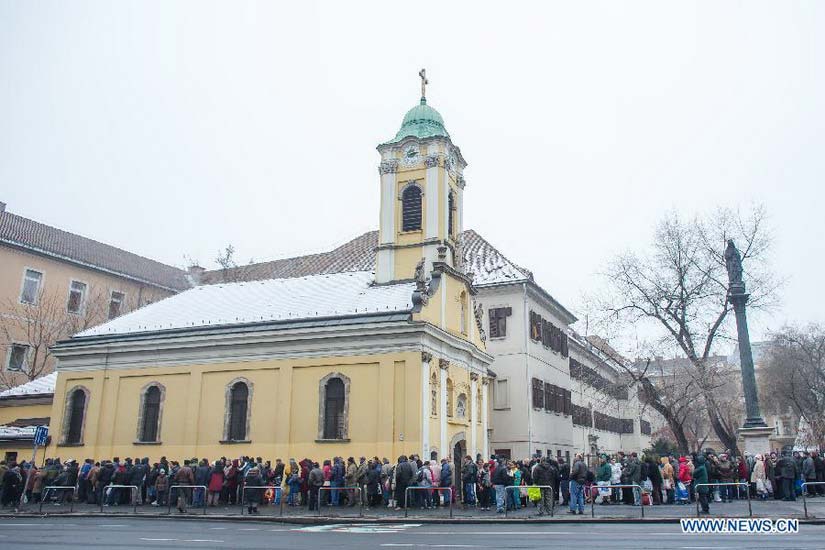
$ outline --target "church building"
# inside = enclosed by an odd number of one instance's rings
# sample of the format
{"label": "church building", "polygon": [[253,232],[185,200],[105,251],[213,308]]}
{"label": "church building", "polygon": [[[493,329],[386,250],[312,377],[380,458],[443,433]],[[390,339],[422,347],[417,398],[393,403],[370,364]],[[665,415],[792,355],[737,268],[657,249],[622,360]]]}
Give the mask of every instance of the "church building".
{"label": "church building", "polygon": [[421,100],[407,113],[395,138],[379,145],[379,231],[374,264],[353,270],[330,269],[307,275],[197,286],[83,332],[57,345],[54,352],[59,359],[52,412],[49,455],[85,457],[140,456],[176,458],[254,455],[268,458],[354,456],[395,457],[416,452],[425,457],[488,453],[488,392],[493,358],[486,352],[481,310],[476,305],[471,277],[461,268],[460,236],[463,228],[464,158],[449,136],[439,113],[428,105],[423,84]]}

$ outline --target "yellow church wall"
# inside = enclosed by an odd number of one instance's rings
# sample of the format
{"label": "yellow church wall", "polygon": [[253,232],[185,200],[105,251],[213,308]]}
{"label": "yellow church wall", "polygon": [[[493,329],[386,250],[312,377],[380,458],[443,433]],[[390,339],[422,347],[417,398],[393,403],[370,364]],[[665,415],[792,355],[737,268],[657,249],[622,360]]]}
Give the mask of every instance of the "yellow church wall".
{"label": "yellow church wall", "polygon": [[[421,356],[419,351],[379,355],[233,362],[157,368],[116,369],[77,372],[63,371],[59,372],[51,414],[51,431],[55,445],[50,446],[48,456],[71,456],[75,458],[147,457],[155,461],[161,456],[177,459],[196,456],[211,458],[250,455],[281,459],[309,457],[320,460],[334,456],[379,456],[393,459],[403,453],[420,452],[421,444]],[[330,373],[340,373],[350,379],[348,441],[318,441],[319,381]],[[251,411],[247,443],[222,443],[227,385],[239,376],[251,383]],[[165,395],[161,407],[160,444],[136,443],[141,392],[152,381],[165,386]],[[82,447],[60,445],[66,394],[80,384],[90,391],[84,427]]]}
{"label": "yellow church wall", "polygon": [[49,417],[52,408],[50,404],[19,404],[18,400],[14,405],[5,406],[0,402],[0,425],[5,425],[18,419],[37,418]]}
{"label": "yellow church wall", "polygon": [[395,269],[396,279],[413,279],[416,266],[422,258],[422,249],[419,247],[409,247],[407,248],[399,248],[394,251],[395,259]]}

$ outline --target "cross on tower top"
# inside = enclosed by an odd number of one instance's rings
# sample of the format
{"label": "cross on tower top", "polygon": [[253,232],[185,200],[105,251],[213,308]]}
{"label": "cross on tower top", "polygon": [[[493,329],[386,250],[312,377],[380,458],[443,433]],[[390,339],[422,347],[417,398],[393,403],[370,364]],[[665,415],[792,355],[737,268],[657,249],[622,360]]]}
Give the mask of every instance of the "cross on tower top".
{"label": "cross on tower top", "polygon": [[426,77],[426,71],[423,67],[418,74],[421,79],[421,97],[422,103],[426,101],[426,85],[429,83]]}

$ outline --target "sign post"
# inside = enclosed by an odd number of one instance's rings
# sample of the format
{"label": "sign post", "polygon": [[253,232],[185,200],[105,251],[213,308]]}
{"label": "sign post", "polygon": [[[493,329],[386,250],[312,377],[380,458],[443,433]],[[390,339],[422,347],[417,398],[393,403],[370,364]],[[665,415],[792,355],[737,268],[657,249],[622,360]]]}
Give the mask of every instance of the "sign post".
{"label": "sign post", "polygon": [[21,491],[20,503],[22,506],[30,480],[34,466],[36,462],[36,454],[38,446],[42,446],[46,444],[49,430],[48,426],[36,426],[33,442],[33,451],[31,463],[30,463],[22,492]]}

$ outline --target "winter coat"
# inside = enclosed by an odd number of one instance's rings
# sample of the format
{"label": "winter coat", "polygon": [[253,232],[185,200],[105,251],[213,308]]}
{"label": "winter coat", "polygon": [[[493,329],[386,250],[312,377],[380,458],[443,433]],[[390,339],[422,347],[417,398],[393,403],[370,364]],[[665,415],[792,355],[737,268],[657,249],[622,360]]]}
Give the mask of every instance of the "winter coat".
{"label": "winter coat", "polygon": [[222,491],[224,482],[224,471],[219,467],[211,472],[208,484],[208,490],[211,492],[218,492]]}
{"label": "winter coat", "polygon": [[766,480],[766,474],[764,461],[757,459],[754,465],[750,480],[752,483],[756,483],[760,479],[764,481]]}
{"label": "winter coat", "polygon": [[612,477],[612,469],[609,463],[605,462],[599,466],[596,476],[596,481],[601,482],[610,482]]}
{"label": "winter coat", "polygon": [[718,476],[721,482],[730,482],[733,480],[734,470],[733,464],[729,460],[725,459],[726,460],[720,460],[717,466]]}
{"label": "winter coat", "polygon": [[492,481],[493,485],[503,485],[505,486],[513,484],[513,478],[506,467],[500,464],[495,470],[492,476]]}
{"label": "winter coat", "polygon": [[446,462],[441,465],[440,476],[440,486],[447,487],[452,486],[452,471],[449,466]]}
{"label": "winter coat", "polygon": [[472,462],[468,462],[462,469],[462,482],[466,484],[475,483],[477,479],[478,470],[476,465]]}
{"label": "winter coat", "polygon": [[667,480],[674,481],[674,471],[673,467],[670,463],[669,459],[666,457],[662,457],[661,460],[662,465],[661,470],[661,475],[663,480]]}
{"label": "winter coat", "polygon": [[246,489],[244,489],[244,494],[247,504],[251,505],[254,504],[259,504],[262,502],[264,493],[267,489],[255,488],[266,485],[263,478],[259,473],[253,473],[246,476],[245,483]]}
{"label": "winter coat", "polygon": [[163,492],[169,489],[169,480],[167,474],[159,474],[155,481],[155,489],[159,492]]}
{"label": "winter coat", "polygon": [[[694,486],[708,483],[709,478],[706,466],[706,461],[704,456],[701,455],[697,457],[697,464],[693,472],[693,476]],[[709,487],[705,485],[697,488],[697,491],[702,494],[708,493]]]}
{"label": "winter coat", "polygon": [[571,468],[570,473],[570,480],[582,484],[585,482],[587,475],[587,468],[582,460],[575,460]]}
{"label": "winter coat", "polygon": [[810,481],[816,481],[816,471],[814,462],[811,457],[808,457],[803,460],[802,467],[802,475],[803,479]]}
{"label": "winter coat", "polygon": [[401,462],[396,467],[396,484],[407,486],[414,481],[416,471],[412,463],[408,462]]}
{"label": "winter coat", "polygon": [[557,481],[557,473],[555,469],[551,467],[548,463],[540,462],[535,467],[533,470],[532,477],[533,484],[538,485],[554,486]]}
{"label": "winter coat", "polygon": [[353,463],[348,463],[346,468],[345,479],[344,477],[346,486],[355,486],[357,483],[357,466]]}
{"label": "winter coat", "polygon": [[610,465],[611,471],[611,478],[610,480],[611,484],[620,484],[622,480],[622,467],[620,463],[615,463]]}
{"label": "winter coat", "polygon": [[[693,478],[692,474],[688,465],[686,461],[684,462],[680,461],[679,465],[678,476],[678,480],[686,484],[691,482]],[[705,475],[707,474],[707,470],[705,470]]]}
{"label": "winter coat", "polygon": [[314,490],[324,485],[324,477],[323,472],[319,467],[315,467],[310,470],[308,476],[307,483],[308,487]]}
{"label": "winter coat", "polygon": [[777,465],[777,469],[779,472],[779,476],[784,479],[796,479],[798,476],[798,470],[795,461],[790,457],[783,457],[778,461]]}

